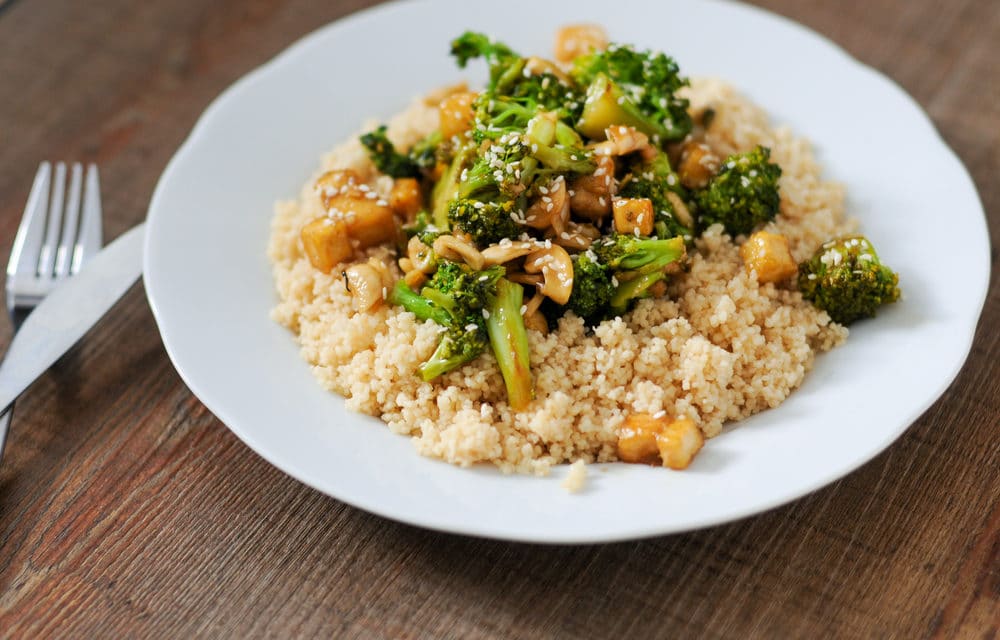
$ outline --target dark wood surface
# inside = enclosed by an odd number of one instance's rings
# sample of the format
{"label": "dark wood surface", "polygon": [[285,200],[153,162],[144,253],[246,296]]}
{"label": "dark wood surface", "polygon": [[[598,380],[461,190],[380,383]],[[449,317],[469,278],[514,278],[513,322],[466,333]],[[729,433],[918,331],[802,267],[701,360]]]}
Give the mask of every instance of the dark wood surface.
{"label": "dark wood surface", "polygon": [[[900,637],[996,638],[1000,611],[1000,294],[993,250],[993,281],[969,360],[947,392],[888,450],[850,476],[787,506],[743,521],[683,535],[601,546],[557,547],[502,543],[424,531],[361,512],[293,481],[250,451],[187,391],[164,352],[141,285],[134,287],[113,311],[21,398],[0,474],[0,636],[5,637],[476,637]],[[37,163],[44,158],[97,161],[102,169],[106,234],[110,239],[143,219],[156,179],[203,109],[227,85],[312,29],[369,3],[307,0],[220,1],[0,0],[0,257],[5,261]],[[827,35],[862,61],[888,74],[916,98],[969,169],[985,203],[993,247],[1000,227],[1000,4],[992,0],[933,1],[871,0],[764,0],[761,4]],[[10,339],[9,324],[2,322],[0,347]]]}

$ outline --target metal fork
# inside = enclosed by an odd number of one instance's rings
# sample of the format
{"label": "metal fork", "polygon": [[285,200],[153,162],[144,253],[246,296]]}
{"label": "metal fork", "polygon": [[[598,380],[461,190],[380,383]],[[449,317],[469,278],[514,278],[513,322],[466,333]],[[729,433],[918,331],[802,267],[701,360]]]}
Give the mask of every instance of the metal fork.
{"label": "metal fork", "polygon": [[[102,243],[102,215],[97,167],[92,164],[87,167],[85,176],[82,164],[74,163],[68,171],[65,163],[57,163],[54,168],[46,161],[38,169],[12,249],[7,269],[6,304],[15,333],[37,304],[64,279],[77,273],[86,261],[100,250]],[[13,409],[13,403],[0,416],[0,454],[1,458]]]}

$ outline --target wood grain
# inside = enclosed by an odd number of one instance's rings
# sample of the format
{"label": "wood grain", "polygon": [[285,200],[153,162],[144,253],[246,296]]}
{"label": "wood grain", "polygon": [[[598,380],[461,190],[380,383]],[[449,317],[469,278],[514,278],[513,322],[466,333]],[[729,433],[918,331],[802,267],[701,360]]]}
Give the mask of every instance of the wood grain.
{"label": "wood grain", "polygon": [[[510,544],[424,531],[357,511],[295,482],[252,453],[192,396],[169,365],[140,285],[21,399],[0,475],[0,637],[338,637],[386,638],[687,637],[726,638],[996,638],[1000,614],[1000,291],[994,248],[992,283],[969,361],[946,393],[887,451],[845,479],[784,507],[750,519],[702,531],[622,544],[573,547]],[[369,3],[290,0],[145,2],[35,0],[0,4],[0,237],[12,238],[39,159],[88,159],[101,165],[108,238],[141,221],[159,173],[205,107],[227,85],[314,28]],[[1000,204],[1000,4],[992,1],[765,0],[762,5],[817,30],[901,84],[925,109],[974,177],[988,215],[992,245],[997,247]],[[0,342],[11,335],[4,322]]]}

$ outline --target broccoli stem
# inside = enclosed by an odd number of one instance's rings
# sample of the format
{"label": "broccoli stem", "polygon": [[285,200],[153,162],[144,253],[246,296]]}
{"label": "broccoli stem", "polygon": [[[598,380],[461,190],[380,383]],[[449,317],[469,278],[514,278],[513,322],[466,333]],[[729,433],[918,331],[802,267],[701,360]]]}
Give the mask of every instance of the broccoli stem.
{"label": "broccoli stem", "polygon": [[628,303],[633,299],[643,297],[649,288],[664,278],[664,274],[660,271],[641,274],[631,280],[623,282],[617,287],[610,300],[609,305],[611,309],[615,314],[620,315],[627,311]]}
{"label": "broccoli stem", "polygon": [[521,311],[523,299],[523,288],[519,285],[502,278],[497,281],[496,296],[490,300],[486,325],[491,345],[505,383],[511,408],[517,411],[525,409],[534,397],[533,381],[530,369],[530,352],[527,334]]}
{"label": "broccoli stem", "polygon": [[394,305],[400,306],[412,313],[420,320],[432,320],[436,323],[443,326],[450,326],[451,317],[448,311],[436,305],[427,298],[415,292],[401,279],[396,282],[389,296],[389,302]]}
{"label": "broccoli stem", "polygon": [[442,177],[435,185],[432,192],[431,200],[432,210],[431,214],[433,224],[440,229],[445,230],[450,228],[448,217],[448,205],[458,192],[462,171],[470,157],[474,154],[475,148],[467,144],[458,151]]}

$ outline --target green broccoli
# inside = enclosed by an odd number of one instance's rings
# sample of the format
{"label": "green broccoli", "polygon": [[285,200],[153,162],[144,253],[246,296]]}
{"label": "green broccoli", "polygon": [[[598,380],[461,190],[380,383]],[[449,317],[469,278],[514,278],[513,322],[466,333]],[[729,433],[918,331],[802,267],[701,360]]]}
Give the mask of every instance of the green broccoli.
{"label": "green broccoli", "polygon": [[465,199],[452,200],[449,206],[448,217],[453,227],[457,227],[469,234],[480,247],[496,243],[505,238],[516,238],[523,229],[516,219],[518,210],[517,202],[513,200],[483,202],[479,200]]}
{"label": "green broccoli", "polygon": [[573,256],[573,267],[574,275],[572,291],[566,306],[589,324],[595,324],[603,319],[612,296],[615,291],[610,272],[607,266],[600,263],[593,252],[587,252]]}
{"label": "green broccoli", "polygon": [[824,243],[812,258],[802,263],[799,268],[798,286],[804,298],[810,301],[817,307],[827,312],[834,321],[846,325],[858,319],[873,316],[881,305],[893,302],[899,299],[898,275],[880,261],[870,241],[862,236],[851,236]]}
{"label": "green broccoli", "polygon": [[489,142],[479,159],[479,166],[470,170],[470,181],[478,185],[480,176],[488,181],[492,177],[502,185],[501,191],[515,195],[539,180],[546,180],[555,175],[569,173],[591,174],[596,168],[591,151],[585,148],[582,138],[554,112],[544,111],[535,104],[525,104],[502,97],[491,97],[484,95],[477,99],[472,136],[477,143]]}
{"label": "green broccoli", "polygon": [[413,314],[420,320],[431,320],[440,325],[447,327],[451,325],[453,321],[451,313],[435,304],[410,288],[402,278],[396,282],[387,299],[391,304],[402,307]]}
{"label": "green broccoli", "polygon": [[686,252],[684,240],[680,237],[665,239],[640,237],[628,234],[614,234],[594,243],[592,249],[600,261],[614,271],[637,271],[641,273],[660,271],[668,265],[682,258]]}
{"label": "green broccoli", "polygon": [[612,280],[614,291],[608,302],[609,315],[622,315],[628,310],[628,306],[633,300],[648,296],[650,288],[666,277],[665,268],[684,257],[686,251],[684,238],[678,236],[670,239],[643,238],[626,234],[616,234],[594,244],[592,250],[615,274]]}
{"label": "green broccoli", "polygon": [[488,99],[502,96],[507,99],[521,103],[530,108],[557,112],[560,118],[568,122],[576,121],[583,106],[583,95],[576,86],[563,80],[553,69],[531,68],[528,60],[514,52],[506,45],[496,41],[481,33],[467,32],[452,42],[451,52],[460,68],[465,68],[470,60],[482,57],[490,68],[490,80],[483,95]]}
{"label": "green broccoli", "polygon": [[443,141],[441,132],[439,128],[412,146],[408,154],[409,159],[420,169],[429,171],[435,167],[438,162],[444,160],[442,151]]}
{"label": "green broccoli", "polygon": [[460,68],[465,68],[471,59],[483,58],[490,67],[490,87],[495,86],[501,75],[508,71],[511,65],[515,64],[522,59],[506,45],[495,40],[484,34],[468,31],[451,42],[451,55],[455,57],[457,63]]}
{"label": "green broccoli", "polygon": [[484,332],[482,325],[478,323],[471,323],[465,328],[449,327],[442,335],[438,346],[429,359],[418,367],[419,374],[424,381],[430,381],[480,356],[490,344]]}
{"label": "green broccoli", "polygon": [[422,210],[417,213],[413,221],[402,226],[402,228],[408,239],[416,235],[425,245],[431,246],[436,238],[445,233],[445,231],[435,225],[429,212]]}
{"label": "green broccoli", "polygon": [[520,285],[501,278],[496,283],[495,294],[490,300],[486,316],[486,326],[489,340],[505,383],[511,408],[517,411],[525,409],[534,397],[533,381],[530,366],[530,348],[522,314],[523,289]]}
{"label": "green broccoli", "polygon": [[383,125],[372,131],[361,136],[360,141],[367,150],[370,158],[378,170],[394,178],[413,177],[418,177],[422,174],[420,165],[408,156],[397,151],[386,135],[387,126]]}
{"label": "green broccoli", "polygon": [[654,232],[658,238],[667,238],[682,236],[689,240],[693,234],[693,221],[687,212],[678,211],[667,195],[671,191],[683,200],[687,195],[677,175],[673,170],[666,155],[660,152],[653,160],[635,165],[622,182],[618,195],[624,198],[647,198],[652,202],[655,217]]}
{"label": "green broccoli", "polygon": [[721,223],[730,235],[748,234],[756,227],[774,219],[778,211],[780,203],[778,180],[782,172],[778,165],[769,161],[771,151],[766,147],[758,146],[749,152],[733,155],[727,158],[718,174],[712,178],[706,188],[695,192],[694,198],[697,205],[699,226],[703,229],[714,223]]}
{"label": "green broccoli", "polygon": [[630,303],[634,300],[650,296],[650,287],[665,279],[666,275],[661,271],[651,271],[644,273],[638,273],[631,279],[618,283],[613,294],[609,300],[608,308],[612,315],[619,316],[627,312]]}
{"label": "green broccoli", "polygon": [[427,382],[479,356],[489,344],[484,315],[488,315],[487,306],[496,296],[497,283],[505,273],[503,266],[495,266],[478,271],[456,262],[440,259],[436,272],[418,294],[410,289],[402,280],[398,281],[389,297],[390,303],[401,306],[423,320],[431,320],[445,328],[437,348],[429,360],[419,367],[420,376]]}
{"label": "green broccoli", "polygon": [[612,125],[629,125],[651,136],[656,143],[682,139],[691,130],[692,122],[687,110],[689,102],[675,93],[689,82],[679,75],[679,67],[673,59],[662,53],[636,50],[629,46],[613,44],[604,51],[597,51],[576,59],[571,74],[577,83],[587,87],[584,107],[577,128],[583,134],[594,139],[603,139],[605,129]]}

